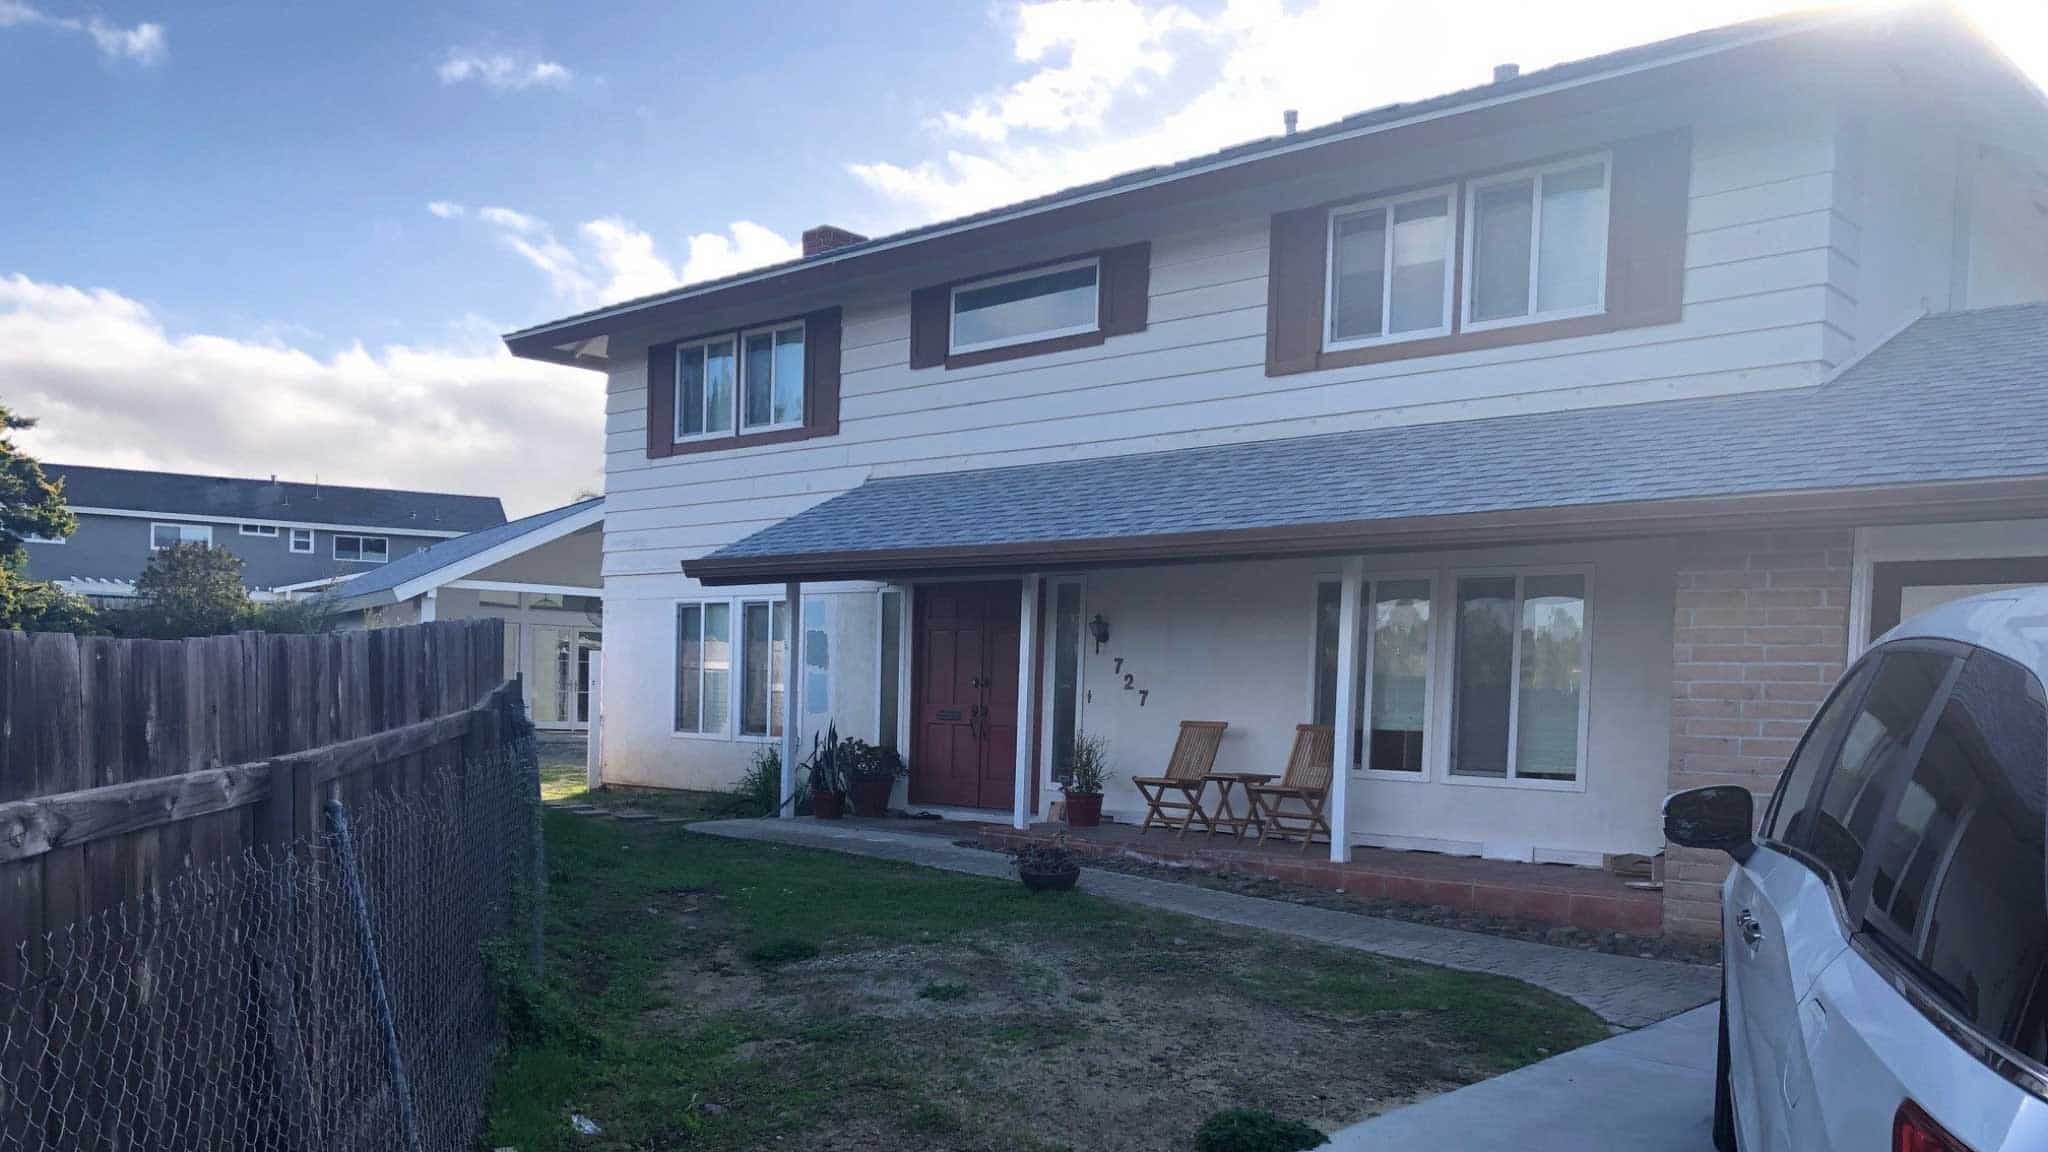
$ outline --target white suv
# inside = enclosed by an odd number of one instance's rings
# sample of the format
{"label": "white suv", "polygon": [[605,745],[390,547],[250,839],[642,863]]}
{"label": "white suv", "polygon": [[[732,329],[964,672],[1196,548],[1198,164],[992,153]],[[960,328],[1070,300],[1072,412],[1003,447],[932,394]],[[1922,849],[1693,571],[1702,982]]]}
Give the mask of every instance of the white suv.
{"label": "white suv", "polygon": [[1808,728],[1758,826],[1747,789],[1727,786],[1681,792],[1665,802],[1666,835],[1677,844],[1726,850],[1737,862],[1723,889],[1724,969],[1715,1141],[1722,1152],[2001,1152],[2048,1148],[2048,700],[2048,587],[1957,600],[1896,627],[1849,669]]}

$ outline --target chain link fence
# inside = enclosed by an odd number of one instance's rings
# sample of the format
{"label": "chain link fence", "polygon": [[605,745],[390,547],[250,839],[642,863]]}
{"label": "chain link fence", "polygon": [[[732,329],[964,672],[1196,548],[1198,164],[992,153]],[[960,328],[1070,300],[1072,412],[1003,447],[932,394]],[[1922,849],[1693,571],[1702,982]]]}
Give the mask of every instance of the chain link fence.
{"label": "chain link fence", "polygon": [[540,854],[537,762],[530,735],[451,767],[393,776],[404,784],[346,803],[330,794],[318,836],[267,846],[177,876],[148,897],[115,907],[23,947],[17,985],[0,984],[0,1150],[471,1150],[481,1134],[490,1069],[501,1043],[494,982],[537,963]]}

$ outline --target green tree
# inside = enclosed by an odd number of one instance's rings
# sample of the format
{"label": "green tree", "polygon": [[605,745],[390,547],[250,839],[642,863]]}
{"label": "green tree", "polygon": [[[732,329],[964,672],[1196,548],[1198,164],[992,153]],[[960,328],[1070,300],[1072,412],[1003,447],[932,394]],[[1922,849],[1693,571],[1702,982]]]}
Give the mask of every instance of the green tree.
{"label": "green tree", "polygon": [[0,405],[0,628],[52,631],[87,631],[94,626],[94,612],[84,599],[61,590],[53,584],[29,579],[24,571],[27,559],[26,537],[64,538],[76,529],[76,521],[63,503],[61,488],[44,476],[40,464],[15,446],[11,433],[34,427],[34,420],[16,415]]}
{"label": "green tree", "polygon": [[135,612],[143,633],[161,638],[217,635],[233,631],[242,624],[252,607],[241,577],[242,561],[231,552],[197,543],[174,545],[155,551],[137,582],[137,595],[142,604]]}

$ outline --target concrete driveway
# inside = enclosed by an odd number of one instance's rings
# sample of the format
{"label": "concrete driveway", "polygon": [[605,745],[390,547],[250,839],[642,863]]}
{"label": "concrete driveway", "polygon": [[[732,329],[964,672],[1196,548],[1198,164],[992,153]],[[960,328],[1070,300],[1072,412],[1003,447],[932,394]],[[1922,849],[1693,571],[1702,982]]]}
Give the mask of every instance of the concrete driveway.
{"label": "concrete driveway", "polygon": [[1335,1152],[1376,1150],[1457,1149],[1461,1152],[1712,1152],[1711,1129],[1718,1004],[1708,1004],[1664,1021],[1381,1116],[1336,1133],[1327,1147]]}

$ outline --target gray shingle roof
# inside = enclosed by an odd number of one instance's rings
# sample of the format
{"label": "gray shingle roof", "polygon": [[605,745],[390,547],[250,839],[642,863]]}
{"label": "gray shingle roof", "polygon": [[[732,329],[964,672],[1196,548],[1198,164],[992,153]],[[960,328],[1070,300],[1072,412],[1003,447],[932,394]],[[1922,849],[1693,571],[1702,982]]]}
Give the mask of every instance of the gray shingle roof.
{"label": "gray shingle roof", "polygon": [[392,593],[401,585],[459,563],[474,556],[602,504],[602,497],[594,497],[431,545],[336,585],[329,594],[340,608],[353,608],[394,600]]}
{"label": "gray shingle roof", "polygon": [[43,464],[47,477],[64,482],[66,504],[72,506],[183,514],[228,520],[254,519],[385,528],[398,532],[413,530],[467,532],[505,523],[504,507],[496,497],[222,477],[59,464]]}
{"label": "gray shingle roof", "polygon": [[2034,304],[1922,317],[1823,386],[1784,391],[1441,423],[976,471],[873,480],[707,556],[709,562],[795,558],[819,554],[992,547],[1774,493],[2048,476],[2048,305]]}

